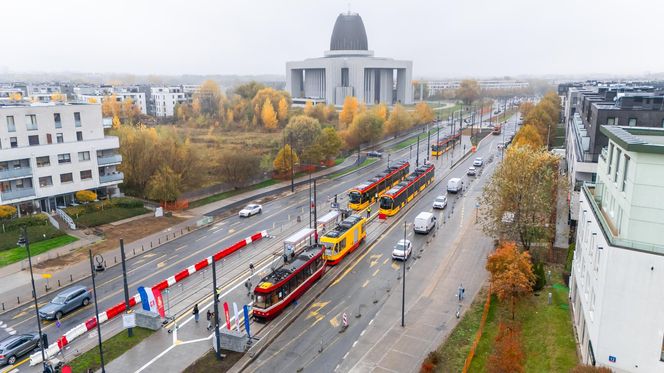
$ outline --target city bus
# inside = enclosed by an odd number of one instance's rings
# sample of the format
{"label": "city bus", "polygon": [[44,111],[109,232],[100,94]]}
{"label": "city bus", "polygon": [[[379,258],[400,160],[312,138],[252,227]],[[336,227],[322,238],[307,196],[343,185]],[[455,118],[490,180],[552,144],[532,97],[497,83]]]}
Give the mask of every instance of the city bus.
{"label": "city bus", "polygon": [[400,181],[409,173],[409,163],[406,161],[397,161],[386,170],[367,181],[351,189],[348,194],[349,198],[349,202],[348,207],[357,211],[365,209],[387,190]]}

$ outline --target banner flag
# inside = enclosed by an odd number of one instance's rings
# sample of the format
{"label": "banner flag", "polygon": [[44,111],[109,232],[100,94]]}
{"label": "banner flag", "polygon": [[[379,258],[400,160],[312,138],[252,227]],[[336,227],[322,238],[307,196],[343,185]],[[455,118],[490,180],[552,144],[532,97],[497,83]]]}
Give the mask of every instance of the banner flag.
{"label": "banner flag", "polygon": [[158,288],[152,288],[152,290],[153,296],[156,301],[156,309],[159,314],[161,317],[165,317],[165,311],[163,299],[161,292]]}
{"label": "banner flag", "polygon": [[243,307],[244,317],[244,324],[247,335],[249,339],[251,338],[250,331],[249,314],[249,310],[248,305],[244,305]]}
{"label": "banner flag", "polygon": [[240,331],[239,318],[237,303],[235,302],[233,302],[234,315],[235,319],[235,327],[238,332]]}
{"label": "banner flag", "polygon": [[224,302],[224,310],[226,322],[226,326],[229,331],[231,328],[230,323],[230,319],[229,306],[227,302]]}

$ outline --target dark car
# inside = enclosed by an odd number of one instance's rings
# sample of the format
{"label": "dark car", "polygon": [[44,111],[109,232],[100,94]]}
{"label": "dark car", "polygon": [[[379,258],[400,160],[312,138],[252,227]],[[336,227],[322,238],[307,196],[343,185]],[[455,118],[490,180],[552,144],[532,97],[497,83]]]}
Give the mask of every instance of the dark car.
{"label": "dark car", "polygon": [[49,303],[44,306],[40,307],[39,312],[41,318],[50,320],[55,319],[60,319],[63,315],[80,307],[87,306],[90,302],[92,296],[90,290],[83,286],[74,286],[56,295]]}
{"label": "dark car", "polygon": [[35,332],[31,333],[11,336],[1,341],[0,342],[0,365],[10,364],[11,365],[15,364],[18,357],[22,356],[32,351],[38,347],[40,342],[38,333]]}
{"label": "dark car", "polygon": [[369,151],[367,154],[368,157],[378,158],[382,158],[382,153],[381,153],[377,151]]}

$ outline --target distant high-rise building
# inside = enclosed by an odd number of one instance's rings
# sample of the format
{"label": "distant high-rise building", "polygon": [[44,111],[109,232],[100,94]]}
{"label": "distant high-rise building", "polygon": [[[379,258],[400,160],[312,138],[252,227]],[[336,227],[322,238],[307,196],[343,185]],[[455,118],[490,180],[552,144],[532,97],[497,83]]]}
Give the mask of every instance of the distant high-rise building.
{"label": "distant high-rise building", "polygon": [[324,53],[324,57],[307,59],[303,61],[286,62],[286,90],[292,95],[294,104],[302,104],[308,101],[338,105],[342,105],[346,96],[355,96],[359,101],[370,105],[381,103],[390,105],[396,103],[410,104],[413,100],[412,83],[412,61],[397,60],[373,56],[373,51],[369,50],[366,31],[361,16],[348,12],[339,15],[335,23],[330,42],[330,49]]}

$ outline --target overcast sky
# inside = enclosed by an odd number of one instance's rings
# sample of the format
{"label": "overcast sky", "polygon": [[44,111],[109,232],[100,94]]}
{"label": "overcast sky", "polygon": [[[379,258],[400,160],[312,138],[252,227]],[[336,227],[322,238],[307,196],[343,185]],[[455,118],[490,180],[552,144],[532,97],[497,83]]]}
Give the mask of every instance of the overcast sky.
{"label": "overcast sky", "polygon": [[[151,74],[284,74],[286,61],[320,56],[328,49],[333,25],[338,13],[348,10],[349,0],[286,0],[274,1],[224,0],[155,1],[125,0],[103,1],[43,1],[22,0],[2,2],[2,27],[0,50],[0,72],[85,72]],[[350,1],[351,10],[362,16],[368,36],[369,48],[378,56],[413,60],[414,77],[430,77],[608,73],[613,74],[637,74],[664,71],[664,48],[660,45],[664,31],[664,1],[660,0],[384,0]]]}

